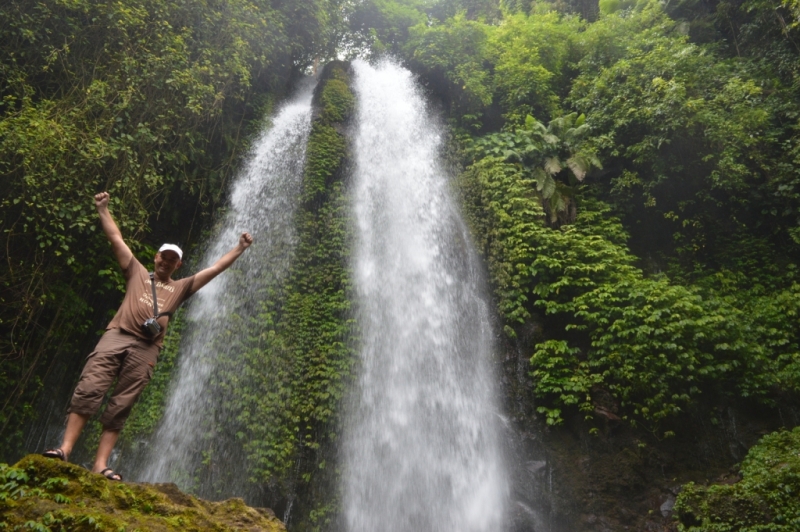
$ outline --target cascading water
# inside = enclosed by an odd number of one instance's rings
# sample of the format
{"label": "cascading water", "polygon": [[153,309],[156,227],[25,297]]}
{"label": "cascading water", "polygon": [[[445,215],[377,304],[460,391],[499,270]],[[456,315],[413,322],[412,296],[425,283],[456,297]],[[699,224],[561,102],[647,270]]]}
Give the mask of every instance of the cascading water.
{"label": "cascading water", "polygon": [[[247,320],[257,314],[260,302],[276,290],[289,270],[296,241],[293,221],[301,186],[306,144],[310,130],[312,87],[309,82],[294,99],[283,106],[256,142],[246,165],[234,184],[227,215],[211,238],[200,267],[209,266],[236,244],[242,231],[248,231],[254,236],[254,243],[229,271],[217,278],[195,295],[188,305],[179,353],[180,362],[163,419],[151,443],[149,455],[137,475],[139,481],[156,482],[172,481],[206,497],[243,495],[247,471],[245,461],[236,449],[218,449],[227,431],[218,425],[231,422],[236,413],[220,413],[224,390],[217,384],[220,360],[235,374],[250,329]],[[197,479],[202,460],[217,462],[216,470],[226,473],[202,482]],[[203,442],[210,437],[218,439],[207,444],[214,446],[214,456],[210,457]],[[237,327],[236,320],[244,323]]]}
{"label": "cascading water", "polygon": [[356,223],[356,246],[353,266],[362,344],[360,375],[349,412],[345,434],[343,486],[345,521],[350,532],[434,531],[457,532],[502,530],[509,491],[501,457],[498,416],[491,363],[492,332],[480,263],[470,244],[468,234],[450,194],[447,175],[440,161],[441,134],[431,119],[410,72],[388,61],[374,67],[355,61],[355,88],[358,103],[354,149],[353,199]]}

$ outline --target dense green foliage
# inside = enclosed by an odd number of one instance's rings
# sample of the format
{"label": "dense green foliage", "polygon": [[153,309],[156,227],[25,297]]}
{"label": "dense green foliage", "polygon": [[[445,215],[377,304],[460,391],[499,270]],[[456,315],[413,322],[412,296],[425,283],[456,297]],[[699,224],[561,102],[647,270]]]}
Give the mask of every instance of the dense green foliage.
{"label": "dense green foliage", "polygon": [[272,2],[244,0],[168,2],[141,0],[115,2],[45,0],[4,2],[0,10],[0,218],[5,259],[0,266],[0,398],[1,452],[18,452],[22,427],[33,414],[42,385],[56,373],[64,377],[68,386],[92,342],[91,333],[103,326],[118,303],[121,280],[97,224],[90,196],[103,189],[111,192],[111,209],[130,246],[143,261],[162,238],[190,245],[222,195],[248,132],[247,121],[265,112],[297,71],[330,49],[328,36],[336,19],[335,3],[319,0]]}
{"label": "dense green foliage", "polygon": [[797,530],[800,526],[800,505],[796,502],[800,491],[800,456],[797,451],[800,446],[800,428],[790,431],[781,431],[766,436],[751,449],[739,469],[740,481],[731,485],[698,486],[692,483],[685,485],[676,502],[675,511],[680,522],[679,529],[683,532],[721,532],[725,531],[750,532],[776,532]]}
{"label": "dense green foliage", "polygon": [[800,285],[795,284],[783,291],[760,294],[755,289],[730,296],[670,283],[664,275],[645,277],[625,245],[628,236],[607,205],[584,194],[576,222],[556,228],[546,226],[534,176],[498,157],[486,157],[472,167],[462,178],[496,286],[500,309],[508,321],[507,333],[515,335],[513,327],[531,319],[533,313],[543,313],[546,338],[534,347],[532,373],[539,397],[550,400],[552,406],[539,406],[550,424],[562,421],[562,408],[574,405],[589,413],[609,407],[594,400],[609,391],[619,403],[621,417],[654,429],[662,418],[679,412],[703,391],[751,396],[770,402],[777,388],[784,393],[800,391],[799,339],[795,328],[787,327],[784,320],[798,317]]}
{"label": "dense green foliage", "polygon": [[559,89],[563,89],[563,73],[570,50],[572,35],[582,27],[580,19],[560,16],[555,11],[538,16],[512,15],[500,25],[490,25],[458,16],[441,25],[413,27],[406,50],[411,66],[420,71],[443,93],[452,113],[460,123],[471,128],[496,127],[500,114],[514,123],[522,122],[529,113],[540,119],[549,119],[558,111]]}
{"label": "dense green foliage", "polygon": [[[656,431],[662,419],[686,410],[700,393],[744,395],[769,404],[794,398],[800,389],[800,340],[797,333],[798,204],[794,200],[798,183],[798,101],[796,28],[788,28],[768,42],[737,38],[735,49],[694,41],[657,3],[640,3],[635,6],[604,7],[607,15],[592,23],[539,6],[525,13],[506,11],[499,25],[460,15],[438,24],[414,26],[404,50],[408,59],[446,103],[455,126],[461,129],[467,170],[461,180],[472,225],[489,262],[498,302],[509,336],[530,320],[540,323],[542,334],[532,347],[532,376],[542,412],[550,423],[559,423],[570,409],[619,418]],[[753,3],[728,7],[754,28],[770,29],[759,10],[775,7]],[[686,10],[680,13],[695,24],[726,22]]]}
{"label": "dense green foliage", "polygon": [[573,222],[576,214],[575,186],[584,179],[589,170],[602,167],[591,145],[587,148],[584,138],[589,130],[585,123],[585,116],[573,113],[555,119],[546,127],[528,114],[524,125],[506,132],[491,134],[475,141],[475,150],[478,157],[485,155],[496,157],[502,155],[502,160],[514,163],[522,174],[532,176],[544,208],[551,224]]}

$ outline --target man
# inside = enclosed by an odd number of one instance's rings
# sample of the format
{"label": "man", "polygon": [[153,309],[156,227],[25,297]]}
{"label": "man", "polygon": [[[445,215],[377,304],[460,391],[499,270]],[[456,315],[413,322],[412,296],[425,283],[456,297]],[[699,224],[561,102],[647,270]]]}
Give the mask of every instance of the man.
{"label": "man", "polygon": [[[109,193],[103,192],[93,196],[102,227],[111,245],[113,254],[122,268],[126,281],[126,292],[123,302],[92,353],[88,357],[70,404],[65,433],[59,447],[45,451],[44,456],[67,461],[75,443],[89,418],[97,412],[106,393],[116,378],[117,383],[100,420],[103,428],[92,472],[102,474],[111,480],[122,480],[121,476],[108,467],[107,461],[133,405],[151,378],[171,314],[188,298],[229,267],[254,241],[248,232],[241,234],[238,244],[212,266],[184,279],[173,281],[170,276],[181,266],[182,252],[176,245],[164,244],[155,256],[153,277],[132,254],[108,209]],[[152,335],[143,328],[144,321],[154,317],[153,286],[155,284],[160,332]]]}

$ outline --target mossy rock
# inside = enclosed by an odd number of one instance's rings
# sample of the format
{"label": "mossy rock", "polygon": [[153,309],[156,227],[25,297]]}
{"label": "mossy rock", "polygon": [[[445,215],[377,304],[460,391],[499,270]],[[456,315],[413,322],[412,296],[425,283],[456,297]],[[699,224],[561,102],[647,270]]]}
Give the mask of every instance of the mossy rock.
{"label": "mossy rock", "polygon": [[313,96],[313,120],[336,126],[340,133],[345,134],[344,126],[350,118],[355,107],[355,97],[350,89],[351,75],[351,66],[349,62],[339,61],[333,61],[325,65],[320,75],[318,83]]}
{"label": "mossy rock", "polygon": [[683,489],[677,500],[674,510],[679,523],[679,530],[687,532],[786,532],[800,530],[800,438],[800,426],[791,431],[782,430],[766,436],[750,450],[740,469],[741,480],[735,484],[704,486],[688,483]]}
{"label": "mossy rock", "polygon": [[75,531],[116,531],[123,532],[144,531],[286,531],[284,526],[271,510],[247,507],[241,499],[236,498],[218,502],[205,501],[183,493],[173,484],[145,484],[110,481],[81,467],[36,455],[29,455],[11,467],[0,463],[0,530]]}

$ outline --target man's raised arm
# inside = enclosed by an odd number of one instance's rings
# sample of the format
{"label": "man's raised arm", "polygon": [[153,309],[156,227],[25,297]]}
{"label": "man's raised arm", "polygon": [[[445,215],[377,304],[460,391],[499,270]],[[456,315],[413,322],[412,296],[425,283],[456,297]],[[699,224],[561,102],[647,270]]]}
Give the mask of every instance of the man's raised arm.
{"label": "man's raised arm", "polygon": [[128,267],[133,256],[132,252],[123,239],[119,229],[112,217],[108,209],[109,196],[108,192],[102,192],[94,196],[95,205],[101,221],[101,225],[103,230],[111,244],[114,255],[123,270]]}
{"label": "man's raised arm", "polygon": [[238,244],[232,249],[224,255],[213,265],[195,274],[190,293],[191,294],[195,293],[208,283],[215,277],[224,271],[233,264],[244,251],[252,244],[253,238],[249,233],[245,232],[240,235]]}

